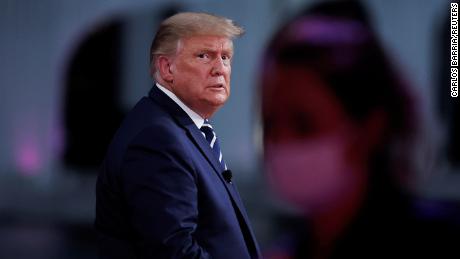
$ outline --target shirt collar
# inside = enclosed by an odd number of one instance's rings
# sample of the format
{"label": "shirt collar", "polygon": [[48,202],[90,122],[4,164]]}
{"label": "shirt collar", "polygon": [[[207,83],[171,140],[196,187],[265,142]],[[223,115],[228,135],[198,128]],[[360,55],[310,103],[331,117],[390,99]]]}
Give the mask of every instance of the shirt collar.
{"label": "shirt collar", "polygon": [[156,86],[168,96],[178,105],[183,109],[192,120],[196,126],[200,129],[204,123],[204,119],[202,117],[192,110],[179,99],[174,93],[167,89],[163,86],[156,82]]}

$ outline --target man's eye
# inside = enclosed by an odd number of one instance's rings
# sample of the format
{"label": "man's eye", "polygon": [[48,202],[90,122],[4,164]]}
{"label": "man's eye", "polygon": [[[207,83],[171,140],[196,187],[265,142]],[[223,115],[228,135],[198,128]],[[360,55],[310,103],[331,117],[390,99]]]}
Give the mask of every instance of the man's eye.
{"label": "man's eye", "polygon": [[205,53],[201,53],[197,55],[199,58],[206,58],[209,56]]}
{"label": "man's eye", "polygon": [[222,58],[224,60],[230,60],[231,58],[231,57],[227,55],[223,55]]}

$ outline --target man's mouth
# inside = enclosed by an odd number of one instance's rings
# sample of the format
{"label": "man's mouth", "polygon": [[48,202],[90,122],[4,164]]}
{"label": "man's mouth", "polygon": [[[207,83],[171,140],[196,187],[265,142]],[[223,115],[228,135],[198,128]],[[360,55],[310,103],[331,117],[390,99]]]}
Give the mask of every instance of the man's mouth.
{"label": "man's mouth", "polygon": [[220,89],[222,88],[223,90],[224,86],[223,84],[215,84],[210,86],[211,88]]}

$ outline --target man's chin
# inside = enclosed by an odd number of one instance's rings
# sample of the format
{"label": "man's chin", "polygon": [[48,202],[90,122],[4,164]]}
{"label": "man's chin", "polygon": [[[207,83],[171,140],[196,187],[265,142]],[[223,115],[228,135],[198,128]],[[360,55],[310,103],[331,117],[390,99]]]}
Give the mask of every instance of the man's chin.
{"label": "man's chin", "polygon": [[219,108],[225,104],[228,99],[228,96],[225,94],[218,94],[220,95],[216,95],[210,98],[207,98],[207,102],[208,104],[213,106]]}

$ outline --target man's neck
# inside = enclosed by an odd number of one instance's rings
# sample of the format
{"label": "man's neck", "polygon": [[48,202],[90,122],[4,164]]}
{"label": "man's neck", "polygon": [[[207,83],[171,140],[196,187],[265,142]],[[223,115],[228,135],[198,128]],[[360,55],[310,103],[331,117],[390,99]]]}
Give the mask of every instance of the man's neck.
{"label": "man's neck", "polygon": [[187,115],[191,118],[195,125],[200,129],[204,122],[204,118],[194,111],[184,103],[180,99],[180,98],[175,95],[171,90],[157,82],[155,87],[157,87],[176,103],[176,104],[182,108]]}
{"label": "man's neck", "polygon": [[[203,119],[210,119],[217,109],[200,109],[199,107],[195,106],[191,106],[187,104],[183,100],[175,91],[173,86],[169,83],[164,81],[165,80],[159,80],[155,79],[155,82],[163,88],[164,89],[159,88],[165,92],[164,90],[168,91],[167,95],[171,97],[170,94],[171,94],[176,98],[184,105],[189,109],[191,110]],[[176,103],[178,102],[175,99]]]}

